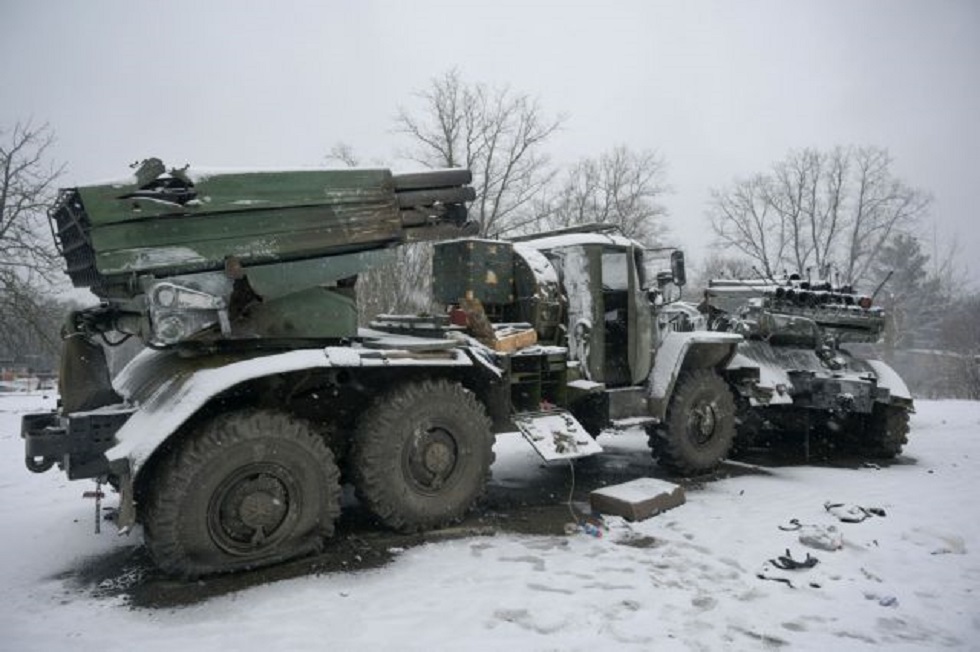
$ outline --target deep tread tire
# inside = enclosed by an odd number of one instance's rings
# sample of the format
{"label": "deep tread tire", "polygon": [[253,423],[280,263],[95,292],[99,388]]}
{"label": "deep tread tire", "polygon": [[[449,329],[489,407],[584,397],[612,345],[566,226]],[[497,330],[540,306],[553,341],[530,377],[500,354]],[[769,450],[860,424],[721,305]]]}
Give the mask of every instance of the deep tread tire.
{"label": "deep tread tire", "polygon": [[889,459],[898,456],[902,451],[904,445],[908,443],[909,423],[909,412],[901,406],[880,404],[875,404],[873,411],[869,418],[866,438],[864,447],[866,452],[877,457]]}
{"label": "deep tread tire", "polygon": [[307,422],[278,411],[248,410],[220,415],[191,430],[155,467],[142,515],[145,543],[156,564],[166,572],[186,578],[257,567],[304,555],[322,549],[324,539],[332,535],[340,509],[341,490],[337,465],[323,439]]}
{"label": "deep tread tire", "polygon": [[443,380],[431,380],[401,385],[379,398],[363,416],[356,431],[352,453],[352,473],[357,494],[362,503],[388,527],[409,532],[439,527],[460,519],[484,491],[494,457],[491,424],[484,407],[472,393],[459,384]]}
{"label": "deep tread tire", "polygon": [[734,399],[724,380],[712,370],[700,369],[683,373],[677,381],[668,406],[665,421],[649,431],[649,443],[654,457],[658,458],[659,464],[673,473],[686,476],[702,474],[713,470],[730,453],[735,435],[735,404]]}

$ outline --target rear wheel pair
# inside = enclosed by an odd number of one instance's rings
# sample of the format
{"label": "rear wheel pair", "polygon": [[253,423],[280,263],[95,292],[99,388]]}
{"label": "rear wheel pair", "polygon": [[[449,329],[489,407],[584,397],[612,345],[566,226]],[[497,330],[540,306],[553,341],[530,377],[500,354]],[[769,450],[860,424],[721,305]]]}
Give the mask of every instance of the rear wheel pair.
{"label": "rear wheel pair", "polygon": [[[318,551],[333,531],[340,509],[341,487],[337,462],[321,436],[309,423],[278,411],[248,410],[218,416],[191,431],[156,465],[142,513],[146,545],[158,565],[167,572],[188,577],[260,566]],[[438,527],[463,515],[483,489],[493,460],[490,422],[482,405],[465,388],[447,381],[427,381],[399,386],[380,398],[363,416],[355,434],[350,462],[359,498],[388,526],[406,531]]]}

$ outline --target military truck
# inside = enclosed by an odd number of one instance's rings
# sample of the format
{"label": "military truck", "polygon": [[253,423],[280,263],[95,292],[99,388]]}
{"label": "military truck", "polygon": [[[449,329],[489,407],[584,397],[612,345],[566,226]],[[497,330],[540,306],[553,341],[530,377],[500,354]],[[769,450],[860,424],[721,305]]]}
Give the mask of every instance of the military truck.
{"label": "military truck", "polygon": [[[72,282],[100,296],[101,305],[70,314],[65,330],[58,410],[23,417],[27,468],[41,473],[56,464],[72,479],[95,478],[119,491],[118,526],[126,530],[139,523],[151,558],[168,573],[188,577],[260,566],[319,550],[334,532],[344,483],[352,484],[361,503],[386,527],[411,531],[439,527],[462,517],[484,490],[493,458],[494,434],[520,430],[545,460],[572,459],[601,451],[594,437],[611,424],[645,425],[656,457],[670,469],[689,474],[712,470],[727,453],[735,433],[734,381],[723,376],[743,338],[737,333],[677,330],[665,319],[664,298],[684,283],[683,255],[671,256],[669,269],[651,270],[644,247],[605,228],[574,229],[507,241],[473,238],[465,204],[474,197],[466,169],[395,175],[387,170],[327,170],[200,174],[149,159],[124,182],[63,190],[50,216]],[[392,246],[433,239],[433,294],[447,309],[426,315],[380,315],[366,328],[357,327],[357,275],[384,262]],[[111,379],[105,351],[132,336],[147,348]]]}
{"label": "military truck", "polygon": [[736,378],[744,374],[759,375],[750,392],[737,395],[738,421],[736,447],[743,449],[758,445],[771,445],[787,439],[801,441],[808,456],[811,451],[811,441],[820,445],[822,455],[859,454],[888,459],[898,456],[907,440],[913,403],[911,393],[899,375],[877,356],[871,345],[879,341],[885,325],[886,314],[874,304],[872,296],[857,294],[852,286],[836,285],[827,280],[806,279],[800,273],[776,279],[711,280],[696,313],[702,319],[700,327],[719,332],[739,333],[744,338],[724,371],[727,378]]}

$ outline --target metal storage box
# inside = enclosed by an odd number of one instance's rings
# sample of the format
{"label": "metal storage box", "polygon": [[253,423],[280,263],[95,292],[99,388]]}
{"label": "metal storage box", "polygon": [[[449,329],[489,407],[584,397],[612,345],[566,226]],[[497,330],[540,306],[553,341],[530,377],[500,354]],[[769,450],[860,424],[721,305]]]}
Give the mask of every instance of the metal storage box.
{"label": "metal storage box", "polygon": [[455,240],[436,244],[433,259],[433,292],[436,300],[445,303],[458,303],[462,298],[476,299],[485,304],[503,304],[512,302],[515,297],[513,251],[511,243],[490,240]]}

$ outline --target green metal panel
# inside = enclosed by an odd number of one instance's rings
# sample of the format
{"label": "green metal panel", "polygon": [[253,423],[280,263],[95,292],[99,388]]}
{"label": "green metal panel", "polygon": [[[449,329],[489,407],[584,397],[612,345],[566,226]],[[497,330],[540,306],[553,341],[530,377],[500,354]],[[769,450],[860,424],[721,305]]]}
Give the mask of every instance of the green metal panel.
{"label": "green metal panel", "polygon": [[101,273],[107,275],[137,271],[183,273],[221,268],[226,256],[236,256],[245,265],[354,251],[375,246],[380,242],[400,243],[402,235],[399,213],[393,202],[338,206],[313,206],[228,213],[193,215],[126,222],[92,227],[91,236],[96,253],[96,265]]}
{"label": "green metal panel", "polygon": [[195,175],[193,187],[195,198],[182,204],[137,196],[141,189],[134,179],[132,183],[99,185],[79,188],[79,192],[94,226],[168,215],[187,215],[258,210],[315,205],[389,201],[394,193],[391,171],[383,169],[352,169],[348,170],[312,170],[281,172],[259,172]]}
{"label": "green metal panel", "polygon": [[228,174],[198,177],[192,186],[180,185],[176,189],[140,188],[135,184],[91,186],[78,189],[91,223],[89,235],[96,254],[96,267],[104,276],[131,272],[182,273],[219,269],[228,255],[239,258],[244,265],[348,252],[403,240],[401,218],[389,170],[322,170],[316,171]]}
{"label": "green metal panel", "polygon": [[511,243],[486,240],[468,239],[435,244],[433,260],[433,292],[436,299],[444,303],[455,303],[464,298],[475,298],[486,304],[507,304],[515,300],[513,249]]}
{"label": "green metal panel", "polygon": [[233,325],[233,329],[245,331],[261,338],[309,338],[314,339],[352,337],[357,334],[357,309],[355,299],[339,290],[332,288],[316,286],[275,299],[250,306],[247,315],[238,323]]}

